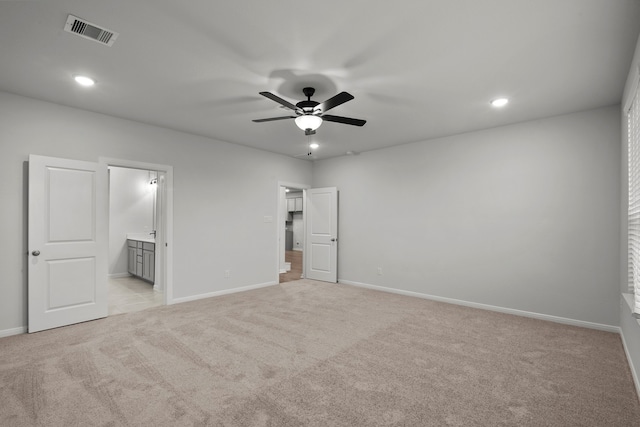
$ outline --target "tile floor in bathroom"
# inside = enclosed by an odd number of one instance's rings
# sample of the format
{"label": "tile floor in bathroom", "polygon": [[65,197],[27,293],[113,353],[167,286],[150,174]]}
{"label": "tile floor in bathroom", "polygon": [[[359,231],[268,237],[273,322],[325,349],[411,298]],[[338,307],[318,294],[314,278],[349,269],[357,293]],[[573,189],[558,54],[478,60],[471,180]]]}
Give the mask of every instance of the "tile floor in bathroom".
{"label": "tile floor in bathroom", "polygon": [[137,278],[131,276],[119,278],[108,278],[108,289],[109,315],[119,314],[138,311],[164,304],[164,294],[153,290],[153,285]]}

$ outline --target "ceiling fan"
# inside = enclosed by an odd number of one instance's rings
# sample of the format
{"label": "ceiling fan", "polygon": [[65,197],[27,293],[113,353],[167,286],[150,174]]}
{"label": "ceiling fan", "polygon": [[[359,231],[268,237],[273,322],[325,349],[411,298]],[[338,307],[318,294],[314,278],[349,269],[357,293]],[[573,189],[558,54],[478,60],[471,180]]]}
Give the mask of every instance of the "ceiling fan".
{"label": "ceiling fan", "polygon": [[342,92],[321,103],[310,100],[316,90],[311,87],[304,87],[303,92],[307,99],[299,102],[295,105],[285,100],[270,92],[260,92],[260,94],[272,100],[293,111],[296,115],[259,119],[252,120],[256,123],[287,119],[295,119],[296,126],[305,131],[305,135],[313,135],[318,127],[325,121],[333,122],[357,126],[362,126],[367,122],[364,120],[324,114],[329,110],[355,98],[347,92]]}

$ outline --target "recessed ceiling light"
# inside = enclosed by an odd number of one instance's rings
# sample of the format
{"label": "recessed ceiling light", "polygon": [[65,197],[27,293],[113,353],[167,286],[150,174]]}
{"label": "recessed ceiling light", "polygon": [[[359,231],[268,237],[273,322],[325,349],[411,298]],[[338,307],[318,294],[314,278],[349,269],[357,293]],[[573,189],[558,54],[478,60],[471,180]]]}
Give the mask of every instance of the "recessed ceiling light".
{"label": "recessed ceiling light", "polygon": [[312,143],[308,146],[312,149],[316,149],[320,146],[316,143]]}
{"label": "recessed ceiling light", "polygon": [[82,86],[89,87],[95,85],[95,80],[89,77],[81,75],[74,75],[73,77],[76,82]]}
{"label": "recessed ceiling light", "polygon": [[506,105],[509,101],[507,98],[497,98],[490,101],[490,104],[495,107],[502,107]]}

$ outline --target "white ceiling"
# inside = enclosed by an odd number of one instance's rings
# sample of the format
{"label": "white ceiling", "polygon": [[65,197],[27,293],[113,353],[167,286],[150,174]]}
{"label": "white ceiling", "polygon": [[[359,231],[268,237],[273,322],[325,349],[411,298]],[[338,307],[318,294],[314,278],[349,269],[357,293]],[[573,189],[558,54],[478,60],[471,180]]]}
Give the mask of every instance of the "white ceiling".
{"label": "white ceiling", "polygon": [[[212,1],[128,0],[90,1],[85,0],[0,1],[0,90],[293,156],[306,153],[309,141],[319,142],[316,158],[325,158],[497,126],[619,103],[640,27],[640,0],[365,0],[273,0]],[[367,123],[363,128],[325,122],[315,136],[307,137],[289,120],[253,124],[252,119],[288,115],[278,104],[257,94],[268,90],[294,103],[303,99],[302,87],[316,87],[315,101],[323,101],[343,90],[355,95],[355,99],[332,110],[330,114],[365,119]],[[69,13],[121,34],[110,48],[63,31]],[[70,77],[76,73],[87,73],[99,82],[91,89],[78,87]],[[510,97],[510,105],[498,111],[487,103],[497,95]]]}

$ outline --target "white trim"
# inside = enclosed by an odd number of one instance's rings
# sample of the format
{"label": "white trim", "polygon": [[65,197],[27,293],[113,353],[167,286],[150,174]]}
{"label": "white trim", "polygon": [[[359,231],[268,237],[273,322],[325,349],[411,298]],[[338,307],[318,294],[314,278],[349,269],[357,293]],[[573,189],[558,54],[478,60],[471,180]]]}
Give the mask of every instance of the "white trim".
{"label": "white trim", "polygon": [[630,310],[633,314],[634,302],[634,295],[630,293],[623,292],[621,295],[622,299],[626,302],[629,307]]}
{"label": "white trim", "polygon": [[635,74],[631,82],[631,85],[628,91],[627,90],[628,97],[624,105],[623,112],[627,115],[637,94],[638,87],[640,84],[640,64],[634,68]]}
{"label": "white trim", "polygon": [[279,285],[278,281],[274,282],[273,281],[259,284],[246,286],[238,288],[229,289],[196,295],[186,297],[178,298],[174,298],[169,304],[175,304],[199,300],[202,299],[237,293],[242,292],[248,291],[271,286]]}
{"label": "white trim", "polygon": [[620,329],[618,326],[602,324],[566,318],[550,315],[484,304],[450,298],[391,288],[386,287],[339,279],[338,283],[359,287],[408,296],[415,297],[458,305],[481,309],[537,319],[575,326],[582,327],[616,333],[620,333]]}
{"label": "white trim", "polygon": [[15,328],[10,329],[0,330],[0,338],[16,335],[25,334],[26,334],[28,330],[29,329],[26,326]]}
{"label": "white trim", "polygon": [[635,388],[638,396],[640,397],[640,379],[634,366],[632,362],[632,358],[630,353],[628,349],[624,334],[623,335],[622,330],[620,327],[620,334],[624,350],[627,360],[632,376]]}
{"label": "white trim", "polygon": [[635,301],[635,295],[630,293],[622,293],[621,296],[622,298],[626,303],[629,307],[631,314],[631,315],[638,324],[640,327],[640,318],[638,318],[638,314],[634,313]]}
{"label": "white trim", "polygon": [[165,232],[165,244],[166,242],[165,263],[164,304],[167,305],[171,304],[173,299],[173,204],[173,193],[174,189],[173,182],[173,166],[142,162],[124,159],[99,157],[98,161],[101,165],[139,169],[146,170],[154,170],[165,174],[165,192],[166,198],[164,202],[166,207]]}
{"label": "white trim", "polygon": [[127,272],[123,273],[118,273],[108,274],[108,278],[113,279],[122,278],[132,276]]}

